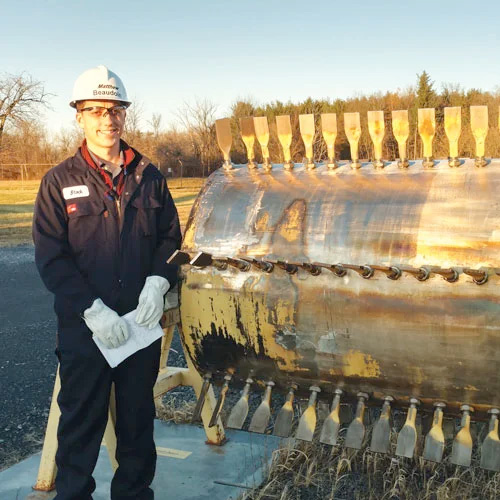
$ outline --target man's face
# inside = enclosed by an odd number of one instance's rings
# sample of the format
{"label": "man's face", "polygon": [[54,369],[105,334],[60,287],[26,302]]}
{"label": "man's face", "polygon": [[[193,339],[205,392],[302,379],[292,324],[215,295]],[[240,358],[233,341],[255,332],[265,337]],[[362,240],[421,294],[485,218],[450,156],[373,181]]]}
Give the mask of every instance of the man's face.
{"label": "man's face", "polygon": [[[114,101],[85,101],[79,104],[76,119],[78,124],[83,130],[89,148],[97,153],[99,149],[111,150],[118,145],[121,136],[123,132],[126,114],[125,110],[115,107],[121,103]],[[115,108],[108,113],[103,108],[109,109]]]}

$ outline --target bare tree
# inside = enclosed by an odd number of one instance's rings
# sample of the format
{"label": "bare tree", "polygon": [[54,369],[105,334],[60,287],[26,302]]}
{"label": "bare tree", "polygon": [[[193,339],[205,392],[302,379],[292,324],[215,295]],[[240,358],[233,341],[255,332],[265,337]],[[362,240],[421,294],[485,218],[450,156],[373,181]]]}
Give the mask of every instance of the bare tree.
{"label": "bare tree", "polygon": [[205,165],[210,173],[211,168],[215,163],[220,154],[217,146],[215,132],[215,114],[217,110],[217,106],[205,98],[204,100],[196,100],[194,104],[184,103],[183,108],[176,114],[190,135],[192,142],[195,155],[199,157],[203,170],[203,177],[205,173]]}
{"label": "bare tree", "polygon": [[154,137],[158,138],[161,129],[161,125],[162,117],[161,113],[153,113],[152,116],[151,120],[148,122],[152,128]]}
{"label": "bare tree", "polygon": [[124,137],[126,141],[132,144],[136,144],[141,135],[141,124],[142,118],[144,111],[144,107],[142,102],[137,99],[133,99],[133,103],[127,110],[126,120],[124,130]]}
{"label": "bare tree", "polygon": [[23,122],[31,121],[39,117],[37,112],[40,107],[48,107],[48,100],[51,95],[45,91],[43,83],[35,79],[31,76],[25,73],[17,75],[6,75],[0,79],[0,149],[6,124],[10,121],[19,124]]}

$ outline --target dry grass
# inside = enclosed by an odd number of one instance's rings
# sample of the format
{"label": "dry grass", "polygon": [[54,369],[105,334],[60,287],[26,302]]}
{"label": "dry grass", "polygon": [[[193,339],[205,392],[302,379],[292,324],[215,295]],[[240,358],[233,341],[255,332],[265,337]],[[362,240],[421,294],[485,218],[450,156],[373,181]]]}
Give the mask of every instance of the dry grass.
{"label": "dry grass", "polygon": [[173,397],[166,397],[164,398],[155,400],[156,410],[156,417],[161,420],[166,421],[171,421],[177,424],[180,423],[191,423],[192,416],[196,405],[196,401],[186,401],[181,399],[180,401]]}
{"label": "dry grass", "polygon": [[[440,464],[434,464],[421,459],[411,460],[398,458],[393,455],[381,455],[370,452],[366,446],[371,435],[368,431],[364,450],[357,451],[344,449],[342,445],[335,447],[320,444],[317,439],[312,443],[297,441],[274,452],[266,481],[257,489],[243,495],[242,499],[249,500],[277,499],[282,500],[310,500],[314,499],[335,500],[394,500],[460,500],[471,499],[492,500],[500,498],[500,474],[482,470],[478,467],[479,457],[475,455],[472,467],[466,469],[450,464],[447,458]],[[393,452],[395,448],[395,433],[393,433]],[[345,434],[345,428],[341,433],[341,442]],[[449,456],[450,449],[446,449],[445,457]]]}
{"label": "dry grass", "polygon": [[[31,231],[33,208],[40,181],[0,181],[0,246],[8,246],[32,243]],[[187,178],[183,179],[171,179],[167,181],[177,207],[182,227],[185,227],[192,205],[205,180],[201,178]]]}
{"label": "dry grass", "polygon": [[31,242],[31,223],[34,203],[39,185],[39,181],[0,181],[0,246],[7,246]]}

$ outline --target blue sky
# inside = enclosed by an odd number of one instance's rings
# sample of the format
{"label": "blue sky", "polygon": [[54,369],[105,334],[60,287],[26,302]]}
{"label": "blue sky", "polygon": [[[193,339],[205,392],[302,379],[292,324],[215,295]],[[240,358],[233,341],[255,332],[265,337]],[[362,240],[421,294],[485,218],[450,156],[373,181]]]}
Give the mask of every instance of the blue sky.
{"label": "blue sky", "polygon": [[68,105],[74,80],[85,69],[103,63],[121,76],[131,97],[143,103],[145,123],[153,112],[161,113],[164,128],[176,122],[175,113],[184,103],[206,98],[218,106],[218,117],[227,116],[231,103],[240,97],[252,97],[258,104],[272,100],[297,101],[307,98],[343,98],[360,94],[404,88],[415,83],[417,74],[426,69],[439,89],[443,83],[457,83],[466,88],[498,89],[500,82],[500,1],[433,0],[409,1],[261,1],[213,0],[153,1],[37,0],[0,0],[1,23],[0,54],[0,73],[17,73],[25,71],[45,83],[46,90],[56,95],[51,101],[53,111],[46,112],[43,121],[53,132],[71,124],[74,114]]}

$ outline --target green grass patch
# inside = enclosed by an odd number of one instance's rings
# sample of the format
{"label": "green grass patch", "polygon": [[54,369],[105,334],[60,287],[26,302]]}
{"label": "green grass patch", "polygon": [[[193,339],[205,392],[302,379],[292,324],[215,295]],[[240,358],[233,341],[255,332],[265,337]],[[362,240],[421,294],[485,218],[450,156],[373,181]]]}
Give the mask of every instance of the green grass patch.
{"label": "green grass patch", "polygon": [[[32,243],[31,230],[34,204],[39,187],[41,181],[0,181],[0,246],[9,246]],[[201,178],[168,179],[168,185],[178,209],[181,226],[185,226],[192,205],[205,180]]]}

